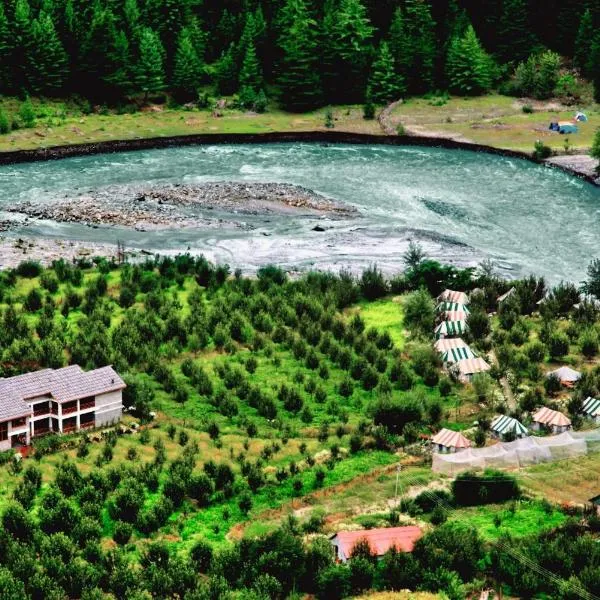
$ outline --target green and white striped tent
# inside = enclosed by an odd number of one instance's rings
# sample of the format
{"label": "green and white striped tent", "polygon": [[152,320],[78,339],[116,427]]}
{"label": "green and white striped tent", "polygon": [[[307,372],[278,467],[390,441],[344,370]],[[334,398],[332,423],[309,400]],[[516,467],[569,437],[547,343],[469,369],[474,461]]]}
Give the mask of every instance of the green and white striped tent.
{"label": "green and white striped tent", "polygon": [[434,331],[436,339],[440,339],[448,337],[459,337],[466,333],[468,329],[467,325],[465,321],[443,321],[436,327]]}
{"label": "green and white striped tent", "polygon": [[493,420],[490,427],[492,433],[501,438],[510,433],[514,433],[517,438],[525,437],[529,434],[527,428],[517,420],[506,415],[500,415]]}
{"label": "green and white striped tent", "polygon": [[477,358],[478,355],[468,346],[464,346],[462,347],[449,349],[442,353],[441,354],[442,359],[445,363],[452,364],[462,360]]}
{"label": "green and white striped tent", "polygon": [[452,312],[463,312],[468,314],[470,311],[467,305],[462,304],[455,302],[444,301],[439,303],[436,308],[437,313]]}
{"label": "green and white striped tent", "polygon": [[593,419],[597,422],[600,422],[600,399],[589,397],[583,402],[582,409],[582,414],[588,418]]}

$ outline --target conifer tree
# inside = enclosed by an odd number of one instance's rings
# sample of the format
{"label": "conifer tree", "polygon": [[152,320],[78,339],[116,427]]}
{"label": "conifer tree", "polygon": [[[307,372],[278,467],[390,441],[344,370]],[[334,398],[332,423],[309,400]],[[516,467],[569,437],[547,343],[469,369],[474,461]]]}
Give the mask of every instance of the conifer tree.
{"label": "conifer tree", "polygon": [[372,67],[372,71],[369,83],[369,99],[376,104],[385,104],[399,98],[401,94],[406,92],[402,76],[396,74],[394,66],[394,61],[387,42],[382,41],[379,47],[378,55]]}
{"label": "conifer tree", "polygon": [[106,74],[103,79],[107,85],[109,96],[114,97],[115,100],[120,97],[128,95],[133,89],[133,85],[132,80],[133,76],[131,63],[132,59],[129,41],[125,31],[117,31],[114,36],[107,57]]}
{"label": "conifer tree", "polygon": [[576,67],[579,68],[583,76],[588,77],[591,73],[593,69],[591,58],[592,44],[595,32],[592,14],[589,8],[582,15],[576,39],[573,62]]}
{"label": "conifer tree", "polygon": [[202,78],[203,66],[192,41],[192,37],[189,30],[184,28],[180,34],[178,44],[174,67],[173,80],[173,84],[176,95],[180,100],[189,100],[196,97],[198,88]]}
{"label": "conifer tree", "polygon": [[320,105],[322,98],[322,91],[318,65],[316,23],[310,14],[305,0],[287,0],[281,12],[279,23],[281,33],[278,42],[282,55],[278,70],[277,80],[281,94],[281,102],[286,109],[294,111],[303,111],[313,109]]}
{"label": "conifer tree", "polygon": [[390,27],[388,36],[389,40],[389,49],[393,57],[395,70],[397,74],[403,77],[410,67],[410,54],[411,50],[407,38],[407,34],[405,26],[403,13],[401,9],[396,8]]}
{"label": "conifer tree", "polygon": [[6,94],[12,91],[12,81],[13,77],[11,59],[13,46],[8,19],[5,13],[3,3],[0,1],[0,94],[4,93]]}
{"label": "conifer tree", "polygon": [[499,19],[497,35],[498,40],[497,49],[498,57],[501,63],[508,63],[520,61],[525,59],[531,54],[535,41],[529,29],[528,20],[527,5],[526,0],[504,0],[502,3],[502,11]]}
{"label": "conifer tree", "polygon": [[455,93],[467,95],[484,93],[490,89],[492,81],[492,61],[482,47],[472,26],[470,24],[462,37],[455,37],[452,41],[449,49],[446,68],[446,73],[450,90]]}
{"label": "conifer tree", "polygon": [[21,91],[26,89],[28,84],[28,74],[29,58],[31,50],[32,36],[31,9],[27,0],[17,0],[14,10],[13,25],[12,31],[13,37],[13,48],[14,50],[9,59],[13,68],[13,82],[15,91]]}
{"label": "conifer tree", "polygon": [[238,88],[238,70],[234,58],[235,47],[232,43],[229,48],[222,54],[215,68],[214,77],[218,93],[225,95],[233,94]]}
{"label": "conifer tree", "polygon": [[68,59],[65,51],[59,39],[50,16],[42,11],[39,16],[32,24],[32,42],[28,58],[28,75],[29,89],[35,93],[55,95],[60,93],[68,74]]}
{"label": "conifer tree", "polygon": [[146,100],[150,93],[156,93],[162,91],[164,88],[165,75],[164,70],[164,51],[159,37],[151,28],[144,28],[141,33],[140,39],[139,60],[135,68],[135,75],[134,79],[137,89],[144,92]]}
{"label": "conifer tree", "polygon": [[592,66],[592,70],[591,75],[594,86],[594,98],[597,103],[600,103],[600,31],[597,31],[593,39],[590,55],[590,63]]}
{"label": "conifer tree", "polygon": [[137,0],[125,0],[123,8],[124,23],[123,21],[124,30],[130,41],[132,41],[138,37],[140,24],[140,12]]}
{"label": "conifer tree", "polygon": [[258,60],[254,46],[254,44],[251,44],[247,47],[239,77],[240,88],[247,87],[255,91],[256,92],[263,87],[263,81],[262,70]]}

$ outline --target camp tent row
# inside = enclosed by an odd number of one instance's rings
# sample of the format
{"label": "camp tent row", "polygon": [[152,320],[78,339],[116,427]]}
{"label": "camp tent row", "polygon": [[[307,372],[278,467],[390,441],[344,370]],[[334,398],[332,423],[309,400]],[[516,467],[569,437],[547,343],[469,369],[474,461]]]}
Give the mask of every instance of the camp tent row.
{"label": "camp tent row", "polygon": [[518,420],[507,415],[500,415],[491,422],[490,430],[493,436],[499,439],[504,439],[508,436],[513,436],[517,439],[528,436],[527,428]]}
{"label": "camp tent row", "polygon": [[567,416],[560,412],[546,407],[541,407],[532,417],[531,429],[535,431],[540,431],[546,429],[551,431],[555,434],[559,434],[571,429],[571,421]]}

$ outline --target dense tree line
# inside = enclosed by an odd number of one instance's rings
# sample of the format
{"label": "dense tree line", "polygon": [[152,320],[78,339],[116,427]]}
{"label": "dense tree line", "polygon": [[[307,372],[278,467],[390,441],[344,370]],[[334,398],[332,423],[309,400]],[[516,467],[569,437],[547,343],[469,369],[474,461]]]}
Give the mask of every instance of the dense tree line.
{"label": "dense tree line", "polygon": [[[597,1],[487,0],[483,3],[472,0],[403,0],[383,3],[372,0],[332,0],[312,2],[305,0],[234,0],[227,3],[193,0],[127,0],[117,3],[106,0],[1,0],[0,5],[0,94],[81,95],[99,103],[122,103],[126,98],[157,96],[169,90],[178,101],[198,100],[198,90],[211,85],[217,94],[239,94],[239,105],[264,111],[268,95],[277,97],[286,108],[299,111],[330,103],[387,102],[406,94],[418,94],[443,88],[462,94],[479,94],[510,75],[518,65],[516,92],[544,96],[551,83],[557,84],[557,54],[570,57],[582,74],[600,84],[600,8]],[[565,93],[572,91],[573,83],[568,77],[560,82]]]}

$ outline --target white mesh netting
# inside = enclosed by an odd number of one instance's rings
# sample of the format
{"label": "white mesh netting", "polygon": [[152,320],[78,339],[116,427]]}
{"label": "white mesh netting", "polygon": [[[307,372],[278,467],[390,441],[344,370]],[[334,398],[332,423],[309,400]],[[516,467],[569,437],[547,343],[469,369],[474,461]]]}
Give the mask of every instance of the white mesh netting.
{"label": "white mesh netting", "polygon": [[501,442],[492,446],[481,448],[471,448],[452,454],[433,454],[433,462],[432,467],[434,472],[450,475],[469,469],[500,468],[518,468],[541,463],[580,457],[586,455],[588,451],[588,442],[600,442],[600,429],[589,432],[565,432],[555,436],[547,437],[527,437],[510,442]]}

